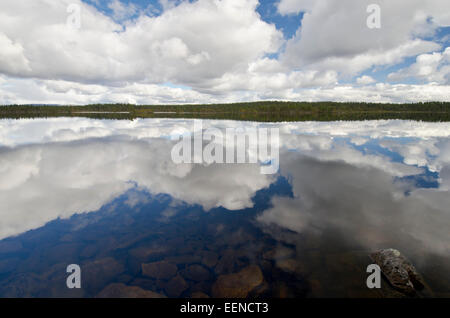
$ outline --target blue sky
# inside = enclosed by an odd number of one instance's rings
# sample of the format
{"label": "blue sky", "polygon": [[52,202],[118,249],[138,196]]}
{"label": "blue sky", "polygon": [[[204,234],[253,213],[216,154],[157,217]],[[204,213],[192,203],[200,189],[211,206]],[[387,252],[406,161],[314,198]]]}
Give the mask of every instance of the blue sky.
{"label": "blue sky", "polygon": [[[265,100],[408,102],[449,99],[450,64],[450,2],[445,0],[378,0],[378,10],[369,11],[370,0],[119,0],[64,0],[56,1],[34,0],[32,9],[24,0],[3,0],[0,5],[0,12],[9,18],[0,20],[0,104],[17,103],[71,103],[126,102],[139,104],[227,102]],[[369,21],[378,21],[374,28]]]}
{"label": "blue sky", "polygon": [[[300,26],[304,11],[297,14],[291,14],[287,16],[284,16],[279,13],[276,5],[279,1],[271,0],[260,0],[257,10],[263,20],[269,23],[275,24],[277,28],[282,31],[286,39],[288,39],[292,37]],[[124,4],[128,6],[133,4],[137,10],[136,14],[129,17],[133,18],[137,18],[141,12],[145,12],[149,15],[158,16],[162,14],[164,10],[163,6],[159,0],[119,0]],[[82,0],[85,2],[95,7],[102,12],[109,16],[113,17],[113,11],[109,6],[111,2],[110,0]],[[177,0],[173,3],[180,3],[181,1]],[[193,2],[193,0],[188,0],[189,2]],[[124,22],[119,20],[118,22]]]}
{"label": "blue sky", "polygon": [[[161,14],[163,10],[163,6],[161,4],[158,0],[122,0],[120,1],[126,5],[135,5],[138,10],[143,11],[151,9],[152,13],[157,16]],[[95,7],[99,10],[107,15],[112,16],[114,12],[107,6],[112,2],[108,0],[83,0],[83,2],[87,3]],[[131,16],[137,18],[138,14]]]}

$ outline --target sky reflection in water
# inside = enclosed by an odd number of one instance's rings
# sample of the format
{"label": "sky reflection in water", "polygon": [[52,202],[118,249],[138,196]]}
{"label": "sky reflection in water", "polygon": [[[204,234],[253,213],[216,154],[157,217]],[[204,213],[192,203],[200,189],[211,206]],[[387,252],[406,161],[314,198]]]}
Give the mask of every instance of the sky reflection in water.
{"label": "sky reflection in water", "polygon": [[[1,120],[0,126],[0,296],[95,296],[109,283],[120,282],[171,297],[187,297],[195,295],[214,295],[212,287],[219,276],[237,272],[249,265],[258,265],[264,276],[264,284],[250,292],[249,296],[289,297],[356,296],[380,297],[383,293],[367,289],[365,284],[368,253],[379,248],[397,248],[409,257],[423,275],[438,297],[450,294],[449,268],[450,222],[450,124],[401,121],[334,122],[310,122],[274,124],[227,121],[203,121],[203,127],[280,127],[280,173],[275,175],[262,175],[257,164],[175,165],[169,156],[174,143],[170,137],[192,127],[191,120],[150,119],[130,121],[115,121],[68,118],[25,120]],[[177,265],[173,277],[150,277],[142,273],[142,264],[161,260]],[[83,289],[71,291],[65,287],[66,266],[73,263],[82,265]]]}

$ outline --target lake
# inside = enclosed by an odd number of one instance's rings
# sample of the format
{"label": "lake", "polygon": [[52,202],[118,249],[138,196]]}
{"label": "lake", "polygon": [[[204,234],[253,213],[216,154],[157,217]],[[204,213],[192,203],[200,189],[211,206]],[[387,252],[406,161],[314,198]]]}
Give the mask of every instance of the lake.
{"label": "lake", "polygon": [[[237,132],[275,130],[279,135],[275,173],[262,173],[262,167],[273,163],[272,152],[256,162],[226,163],[198,161],[177,163],[173,159],[173,150],[182,136],[196,133],[196,122],[189,119],[102,120],[82,118],[0,119],[0,297],[112,297],[125,294],[131,297],[308,297],[402,297],[383,280],[381,289],[369,289],[366,284],[368,264],[374,263],[368,255],[380,249],[395,248],[408,258],[422,276],[433,297],[450,297],[450,122],[432,123],[399,120],[264,123],[221,120],[201,120],[201,130],[223,132],[230,128]],[[81,288],[67,288],[67,267],[77,263],[81,271]],[[214,139],[214,143],[227,147],[222,140]]]}

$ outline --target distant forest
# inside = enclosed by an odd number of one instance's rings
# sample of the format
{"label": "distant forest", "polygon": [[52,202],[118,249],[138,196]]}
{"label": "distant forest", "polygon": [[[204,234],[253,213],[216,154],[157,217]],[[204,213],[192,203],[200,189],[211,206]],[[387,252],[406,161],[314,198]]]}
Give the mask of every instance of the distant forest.
{"label": "distant forest", "polygon": [[450,102],[433,102],[405,104],[357,103],[315,102],[291,102],[266,101],[262,102],[236,103],[229,104],[155,105],[109,104],[94,104],[83,106],[54,106],[14,105],[0,106],[0,118],[15,118],[62,117],[84,117],[106,119],[164,118],[188,118],[244,120],[277,122],[278,121],[305,121],[314,120],[321,121],[344,120],[400,119],[406,119],[428,121],[450,121]]}

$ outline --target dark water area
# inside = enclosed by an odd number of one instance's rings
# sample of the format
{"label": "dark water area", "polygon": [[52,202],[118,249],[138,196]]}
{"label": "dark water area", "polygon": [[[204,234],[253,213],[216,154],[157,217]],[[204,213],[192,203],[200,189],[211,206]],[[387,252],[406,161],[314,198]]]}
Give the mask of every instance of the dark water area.
{"label": "dark water area", "polygon": [[[239,297],[262,298],[323,297],[405,297],[383,280],[381,289],[369,289],[366,284],[368,265],[374,263],[368,255],[378,249],[395,248],[402,252],[423,276],[432,297],[450,297],[450,124],[389,120],[385,121],[265,124],[228,121],[204,121],[203,128],[214,127],[221,129],[236,127],[278,128],[280,132],[279,171],[270,175],[260,173],[260,164],[175,164],[170,155],[176,141],[171,137],[180,133],[180,128],[192,129],[192,120],[150,119],[129,121],[59,118],[27,120],[1,120],[0,128],[0,297],[115,297],[119,295],[133,297]],[[78,264],[81,269],[81,289],[69,289],[66,284],[68,264]]]}

